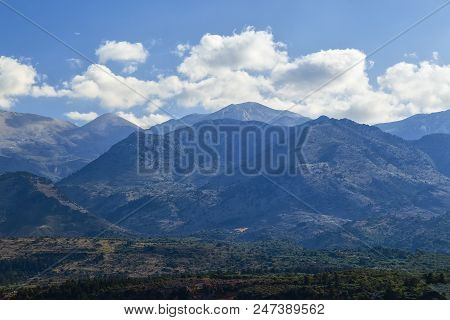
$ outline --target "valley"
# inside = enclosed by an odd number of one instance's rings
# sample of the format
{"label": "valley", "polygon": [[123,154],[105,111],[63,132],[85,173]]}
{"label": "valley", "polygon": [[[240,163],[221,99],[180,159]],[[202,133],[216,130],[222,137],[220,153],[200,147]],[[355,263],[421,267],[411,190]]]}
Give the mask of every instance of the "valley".
{"label": "valley", "polygon": [[13,238],[0,240],[0,296],[7,299],[87,299],[184,299],[188,298],[203,299],[227,298],[232,299],[414,299],[422,298],[445,299],[450,292],[450,256],[445,254],[410,252],[381,248],[350,250],[308,250],[290,241],[266,241],[262,242],[208,241],[193,238],[185,239],[134,239],[50,238]]}
{"label": "valley", "polygon": [[[313,120],[294,114],[280,112],[255,103],[231,105],[211,114],[195,114],[145,130],[139,130],[113,115],[105,115],[81,127],[28,115],[3,115],[9,129],[14,122],[15,131],[4,131],[0,146],[12,146],[6,162],[0,160],[0,213],[0,296],[4,299],[188,299],[448,299],[450,291],[450,184],[446,146],[450,140],[445,133],[426,135],[417,140],[405,140],[374,126],[363,125],[346,119],[337,120],[323,116]],[[83,160],[78,167],[51,171],[48,164],[57,160],[62,158]],[[265,171],[242,171],[255,163],[264,163],[269,159],[278,159],[276,175],[271,173],[272,167],[262,167]],[[177,156],[194,151],[191,172],[180,171]],[[18,132],[35,131],[38,124],[45,129],[31,140],[11,139]],[[233,134],[247,130],[264,133],[236,138]],[[280,134],[275,143],[265,135],[266,131]],[[205,140],[201,132],[205,128],[213,134]],[[212,174],[204,174],[204,166],[212,164]],[[157,158],[168,150],[171,157]],[[210,163],[204,160],[212,154]]]}

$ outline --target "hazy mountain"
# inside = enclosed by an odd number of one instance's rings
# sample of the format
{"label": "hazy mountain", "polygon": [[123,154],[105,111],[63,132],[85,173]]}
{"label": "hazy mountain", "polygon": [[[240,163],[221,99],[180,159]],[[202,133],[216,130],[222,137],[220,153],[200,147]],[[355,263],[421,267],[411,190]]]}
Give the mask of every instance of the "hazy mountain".
{"label": "hazy mountain", "polygon": [[63,196],[54,186],[50,180],[23,172],[0,174],[0,237],[37,236],[94,236],[106,230],[105,234],[118,235],[125,233],[120,229],[92,215],[85,209]]}
{"label": "hazy mountain", "polygon": [[102,115],[81,127],[74,129],[67,133],[68,138],[71,142],[70,152],[80,157],[89,161],[94,159],[108,150],[111,146],[125,138],[133,132],[139,129],[137,126],[122,118],[114,114],[108,113]]}
{"label": "hazy mountain", "polygon": [[[76,157],[67,152],[66,147],[70,142],[66,137],[65,133],[69,132],[77,128],[74,124],[67,122],[37,115],[12,112],[0,112],[0,172],[11,171],[28,171],[54,178],[58,177],[62,170],[71,170],[72,167],[80,168],[79,157]],[[58,169],[61,164],[62,168]]]}
{"label": "hazy mountain", "polygon": [[384,131],[398,136],[408,140],[415,140],[427,135],[437,133],[443,133],[450,134],[450,109],[445,111],[427,114],[418,114],[410,117],[403,120],[394,122],[379,124],[377,126]]}
{"label": "hazy mountain", "polygon": [[237,104],[232,104],[220,110],[209,115],[203,120],[232,119],[242,121],[257,121],[275,125],[282,125],[291,126],[300,124],[310,120],[310,119],[289,111],[281,110],[275,110],[258,103],[250,102]]}
{"label": "hazy mountain", "polygon": [[163,123],[154,126],[148,129],[151,132],[153,132],[157,134],[163,134],[168,133],[177,129],[180,129],[187,126],[191,126],[196,123],[201,121],[208,115],[206,114],[190,114],[178,119],[171,119]]}
{"label": "hazy mountain", "polygon": [[[397,239],[399,246],[411,248],[425,247],[448,251],[448,239],[437,242],[433,221],[448,220],[447,211],[450,205],[450,180],[438,172],[430,158],[408,142],[373,127],[358,124],[348,120],[336,120],[323,117],[294,128],[283,128],[287,134],[308,128],[309,134],[302,148],[305,159],[292,165],[304,167],[302,171],[295,175],[251,176],[239,174],[227,175],[221,170],[214,176],[195,174],[188,177],[156,170],[148,174],[138,174],[137,137],[133,135],[115,145],[106,153],[79,171],[63,180],[58,184],[70,197],[106,219],[113,221],[139,208],[137,212],[126,220],[125,227],[150,235],[185,235],[194,234],[202,236],[225,237],[235,236],[252,239],[271,237],[286,237],[293,238],[308,246],[323,246],[362,245],[357,239],[362,238],[365,242],[382,245]],[[158,146],[165,145],[179,153],[184,145],[172,144],[171,133],[164,136],[154,135],[148,150],[157,152]],[[263,126],[263,123],[226,120],[212,120],[208,123],[218,125]],[[229,145],[229,140],[221,138],[210,146],[221,154],[232,147],[238,149],[242,146]],[[262,154],[252,153],[251,158],[260,159],[270,151],[266,141],[254,140],[251,144],[263,144],[254,150],[262,150]],[[245,164],[234,159],[219,158],[219,167],[229,161],[239,169]],[[276,147],[275,154],[288,156],[290,151],[283,147]],[[412,224],[399,222],[415,220],[420,228]],[[144,141],[143,132],[138,140]],[[388,229],[379,228],[384,224]]]}
{"label": "hazy mountain", "polygon": [[110,114],[104,115],[81,127],[77,127],[72,123],[31,114],[8,112],[0,112],[0,172],[27,171],[56,180],[77,170],[103,153],[112,145],[123,139],[136,130],[136,126],[117,116]]}
{"label": "hazy mountain", "polygon": [[450,135],[446,134],[433,134],[422,137],[421,139],[412,142],[414,145],[429,155],[438,170],[446,176],[450,177]]}
{"label": "hazy mountain", "polygon": [[17,141],[20,139],[24,142],[32,140],[37,135],[42,142],[51,143],[58,143],[59,133],[66,132],[77,128],[75,125],[69,122],[32,114],[12,112],[0,111],[0,143],[3,148],[14,147]]}
{"label": "hazy mountain", "polygon": [[255,102],[246,102],[248,103],[232,104],[210,114],[191,114],[179,119],[173,119],[149,129],[156,133],[166,133],[186,126],[186,125],[190,126],[201,121],[225,119],[229,119],[243,121],[258,121],[274,125],[287,126],[293,126],[298,125],[310,120],[310,119],[289,111],[281,110],[275,110]]}

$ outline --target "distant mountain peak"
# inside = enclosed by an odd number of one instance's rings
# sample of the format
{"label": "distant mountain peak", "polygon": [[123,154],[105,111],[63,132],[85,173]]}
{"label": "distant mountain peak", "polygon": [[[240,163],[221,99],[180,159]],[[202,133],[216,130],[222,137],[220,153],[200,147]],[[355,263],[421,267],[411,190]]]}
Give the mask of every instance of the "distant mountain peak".
{"label": "distant mountain peak", "polygon": [[316,123],[325,122],[332,120],[332,118],[330,118],[324,115],[323,115],[318,118],[312,121]]}
{"label": "distant mountain peak", "polygon": [[256,102],[243,102],[245,103],[231,104],[221,109],[222,111],[225,110],[230,109],[239,110],[237,109],[246,110],[265,109],[271,109],[271,108]]}
{"label": "distant mountain peak", "polygon": [[120,117],[114,113],[105,113],[103,114],[102,114],[92,121],[99,120],[107,119],[111,119],[122,118]]}
{"label": "distant mountain peak", "polygon": [[113,113],[107,113],[100,115],[100,116],[84,125],[85,128],[89,127],[108,126],[112,125],[117,126],[128,126],[137,128],[138,126],[123,118]]}
{"label": "distant mountain peak", "polygon": [[[426,246],[428,242],[425,237],[433,237],[434,227],[416,231],[421,222],[443,215],[450,205],[450,181],[436,170],[430,158],[410,143],[386,133],[377,128],[344,119],[339,120],[322,117],[304,124],[312,128],[301,146],[302,157],[284,166],[284,171],[272,176],[274,183],[260,174],[244,174],[240,171],[249,159],[288,159],[292,153],[290,147],[279,144],[273,149],[267,136],[246,141],[248,155],[243,160],[242,155],[228,158],[227,154],[231,132],[219,135],[217,141],[208,140],[206,145],[217,154],[217,170],[213,176],[194,170],[184,182],[177,173],[176,161],[167,161],[170,175],[159,166],[147,174],[138,170],[142,153],[137,153],[139,140],[133,135],[115,145],[107,152],[79,171],[58,183],[58,187],[86,208],[111,221],[116,221],[152,198],[152,203],[126,222],[125,226],[136,232],[150,236],[161,235],[175,236],[208,234],[210,229],[222,235],[243,226],[249,228],[245,235],[257,240],[269,234],[282,237],[290,237],[306,245],[310,243],[316,245],[325,240],[332,245],[343,245],[342,239],[334,242],[335,227],[348,223],[362,239],[382,245],[392,243],[394,237],[409,246],[404,236],[414,235],[414,246]],[[146,151],[158,153],[160,140],[167,150],[183,150],[185,145],[190,149],[192,142],[175,141],[156,138]],[[229,124],[245,127],[252,123],[228,118],[203,119],[212,125]],[[410,216],[421,220],[414,226],[404,226],[403,221],[409,220]],[[316,211],[323,212],[323,218],[316,223],[310,217],[317,217]],[[202,167],[202,161],[194,161],[192,168]],[[238,141],[232,145],[235,150],[243,150]],[[227,165],[235,169],[234,174],[227,174]],[[288,170],[292,168],[300,168],[298,172]],[[449,248],[445,242],[439,248]],[[287,133],[296,133],[288,128]]]}
{"label": "distant mountain peak", "polygon": [[13,129],[20,129],[22,130],[26,127],[31,126],[35,128],[36,126],[40,126],[44,124],[52,128],[52,130],[58,130],[58,131],[71,129],[78,127],[70,122],[39,115],[28,113],[24,113],[5,111],[0,112],[0,130]]}
{"label": "distant mountain peak", "polygon": [[445,110],[443,111],[425,114],[417,114],[402,120],[386,123],[377,124],[376,126],[384,131],[398,136],[407,140],[415,140],[430,134],[439,133],[450,134],[450,110]]}
{"label": "distant mountain peak", "polygon": [[173,119],[149,129],[152,131],[159,134],[169,132],[182,127],[189,126],[202,121],[225,119],[229,119],[241,121],[254,121],[266,123],[274,125],[285,126],[292,126],[301,124],[311,119],[287,110],[276,110],[255,102],[244,102],[246,103],[231,104],[217,111],[210,114],[191,114],[178,119]]}
{"label": "distant mountain peak", "polygon": [[33,114],[4,111],[0,113],[0,172],[27,171],[56,180],[77,170],[106,151],[113,145],[137,130],[137,126],[115,114],[109,113],[102,115],[81,127],[77,126],[70,122]]}
{"label": "distant mountain peak", "polygon": [[296,113],[286,110],[277,110],[263,105],[259,103],[253,102],[247,102],[243,103],[237,104],[232,104],[225,107],[208,116],[208,118],[212,119],[223,118],[229,118],[237,120],[246,121],[251,121],[253,120],[265,122],[270,122],[276,119],[281,117],[300,118],[308,118],[303,117]]}
{"label": "distant mountain peak", "polygon": [[0,175],[0,211],[1,215],[0,224],[0,236],[77,236],[88,235],[92,236],[111,228],[112,234],[122,234],[122,229],[114,226],[94,216],[82,207],[65,197],[55,186],[50,180],[25,172],[15,172]]}

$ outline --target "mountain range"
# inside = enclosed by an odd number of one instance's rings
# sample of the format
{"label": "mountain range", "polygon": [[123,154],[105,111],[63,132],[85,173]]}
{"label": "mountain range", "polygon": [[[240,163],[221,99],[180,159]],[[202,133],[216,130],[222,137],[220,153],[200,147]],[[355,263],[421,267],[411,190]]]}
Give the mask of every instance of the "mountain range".
{"label": "mountain range", "polygon": [[125,138],[138,128],[124,119],[112,114],[103,115],[83,126],[79,127],[69,122],[31,114],[2,111],[0,115],[0,172],[26,171],[49,178],[53,180],[58,180],[79,169],[106,151],[114,144]]}
{"label": "mountain range", "polygon": [[123,230],[93,215],[79,205],[68,199],[58,191],[50,180],[24,172],[0,174],[0,237],[15,237],[28,236],[37,237],[58,235],[63,236],[77,236],[113,235],[117,236],[126,234]]}
{"label": "mountain range", "polygon": [[440,172],[450,178],[450,134],[439,134],[432,134],[424,136],[418,140],[413,141],[412,144],[419,149],[426,153],[432,160],[434,165]]}
{"label": "mountain range", "polygon": [[407,140],[416,140],[421,138],[426,135],[438,133],[446,134],[450,134],[450,109],[445,111],[426,114],[417,114],[402,120],[388,123],[378,124],[377,126],[384,131],[398,136]]}
{"label": "mountain range", "polygon": [[[160,171],[140,175],[138,167],[137,141],[143,141],[145,133],[141,132],[142,138],[131,135],[84,168],[59,182],[58,187],[71,198],[106,220],[115,221],[134,213],[124,221],[123,226],[135,232],[152,236],[175,236],[198,235],[209,237],[256,239],[287,237],[292,238],[307,246],[355,246],[363,244],[382,245],[394,242],[405,248],[425,247],[447,251],[450,237],[436,233],[437,221],[448,226],[450,198],[450,180],[437,170],[429,156],[405,140],[383,132],[378,128],[358,124],[349,120],[338,120],[322,117],[303,124],[300,128],[308,128],[309,134],[303,146],[305,170],[296,175],[281,174],[270,177],[263,175],[248,176],[239,174],[228,176],[221,172],[210,177],[195,173],[186,177]],[[209,121],[209,125],[249,126],[248,122],[225,119]],[[173,141],[170,133],[163,136],[157,135],[151,139],[156,145],[166,144]],[[221,139],[210,146],[220,152],[229,148],[226,144],[229,139]],[[286,155],[287,149],[277,150],[278,155]],[[252,144],[267,143],[256,139]],[[171,148],[184,148],[174,144]],[[265,150],[262,145],[255,150]],[[243,165],[236,161],[235,166]]]}
{"label": "mountain range", "polygon": [[288,126],[295,126],[311,120],[311,119],[289,111],[283,110],[275,110],[255,102],[246,102],[248,103],[232,104],[221,109],[213,113],[207,114],[190,114],[179,119],[172,119],[164,123],[151,127],[150,131],[155,133],[162,134],[187,126],[191,126],[201,121],[228,119],[243,121],[258,121],[273,125]]}
{"label": "mountain range", "polygon": [[[450,135],[442,134],[425,136],[418,140],[409,141],[384,131],[387,127],[362,125],[346,119],[339,120],[322,117],[312,120],[287,112],[283,113],[255,103],[231,105],[209,115],[193,114],[146,130],[135,131],[109,148],[105,143],[105,152],[87,164],[56,183],[47,182],[59,194],[103,222],[110,223],[120,221],[120,231],[143,236],[194,236],[203,238],[252,240],[290,238],[308,247],[328,247],[385,246],[410,249],[428,249],[448,252],[450,247],[450,179],[447,165],[449,157],[442,146],[450,144]],[[218,154],[215,165],[219,169],[212,175],[205,175],[196,171],[185,175],[176,170],[176,164],[170,160],[150,172],[141,171],[140,164],[148,157],[153,160],[163,146],[178,155],[195,145],[198,153],[199,138],[198,129],[204,124],[214,127],[253,128],[274,128],[289,137],[306,132],[301,144],[301,157],[289,165],[301,170],[285,171],[278,174],[244,174],[239,171],[249,159],[267,159],[273,156],[291,158],[293,150],[283,145],[273,145],[268,139],[251,136],[248,141],[233,140],[229,131],[206,142],[206,147]],[[80,134],[73,153],[80,157],[84,151],[86,159],[96,153],[82,147],[86,137],[98,137],[108,129],[97,125],[88,125],[95,132],[86,136]],[[226,157],[227,152],[233,149],[247,152],[249,158]],[[20,202],[20,195],[6,192],[8,203]],[[62,122],[60,132],[74,132],[78,129]],[[4,216],[11,215],[15,208],[11,205],[2,211]],[[29,214],[42,214],[42,208],[31,208]],[[201,167],[205,163],[200,158],[195,160],[194,167]],[[178,138],[193,133],[193,142]],[[225,167],[236,168],[236,174],[227,174]],[[10,184],[0,185],[0,193],[10,188]],[[13,177],[24,173],[11,173],[8,182]],[[62,143],[49,134],[56,145]],[[107,138],[116,130],[103,134]]]}

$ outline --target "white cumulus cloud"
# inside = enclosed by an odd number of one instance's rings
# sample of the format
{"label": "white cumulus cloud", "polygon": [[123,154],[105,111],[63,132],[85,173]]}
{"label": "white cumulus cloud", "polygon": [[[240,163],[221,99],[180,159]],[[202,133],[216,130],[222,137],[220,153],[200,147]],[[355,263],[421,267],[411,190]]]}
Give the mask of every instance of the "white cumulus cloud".
{"label": "white cumulus cloud", "polygon": [[82,66],[83,62],[81,59],[75,58],[69,58],[64,60],[73,68],[80,68]]}
{"label": "white cumulus cloud", "polygon": [[137,65],[133,64],[132,64],[125,66],[122,70],[123,73],[130,74],[135,73],[133,72],[137,71]]}
{"label": "white cumulus cloud", "polygon": [[224,72],[245,70],[254,71],[261,71],[270,70],[278,64],[287,62],[288,57],[283,43],[274,41],[272,33],[268,31],[257,31],[250,27],[240,33],[229,36],[206,34],[202,37],[199,44],[191,47],[188,55],[178,67],[178,71],[192,80],[199,80],[209,76],[217,76]]}
{"label": "white cumulus cloud", "polygon": [[140,128],[147,129],[157,124],[162,123],[170,119],[170,117],[162,114],[152,114],[144,115],[141,117],[139,117],[134,114],[130,112],[117,112],[116,114],[121,117],[136,125],[140,127]]}
{"label": "white cumulus cloud", "polygon": [[165,99],[174,96],[180,89],[181,83],[177,77],[168,77],[154,81],[141,80],[131,76],[125,77],[115,74],[107,67],[103,65],[96,64],[88,67],[86,71],[82,74],[74,77],[69,81],[65,83],[65,89],[64,94],[72,98],[93,99],[98,100],[103,107],[110,110],[125,110],[137,106],[147,104],[153,99],[159,97]]}
{"label": "white cumulus cloud", "polygon": [[94,112],[82,113],[81,113],[77,111],[73,111],[65,114],[65,116],[66,116],[71,119],[77,121],[82,121],[84,122],[91,121],[97,118],[98,116],[98,114]]}
{"label": "white cumulus cloud", "polygon": [[147,59],[149,54],[148,52],[141,43],[132,43],[125,41],[105,41],[96,51],[96,55],[98,56],[100,64],[105,64],[110,61],[114,61],[122,63],[126,66],[121,71],[128,74],[134,73],[137,69],[137,64],[144,63]]}
{"label": "white cumulus cloud", "polygon": [[37,97],[46,96],[56,96],[57,94],[54,88],[44,83],[40,84],[38,80],[38,75],[33,66],[22,63],[18,60],[10,57],[0,56],[0,108],[9,109],[14,103],[18,97],[30,95]]}
{"label": "white cumulus cloud", "polygon": [[148,56],[148,52],[141,43],[132,43],[125,41],[106,41],[96,50],[96,54],[99,58],[99,62],[103,64],[109,61],[132,62],[136,62],[141,63],[145,62]]}
{"label": "white cumulus cloud", "polygon": [[201,106],[211,110],[215,110],[228,104],[249,101],[256,101],[274,108],[287,109],[312,117],[323,115],[339,118],[347,118],[369,124],[397,120],[419,112],[431,112],[444,110],[450,107],[450,79],[448,72],[450,65],[437,65],[438,54],[433,52],[433,60],[412,64],[402,62],[389,68],[379,78],[375,85],[370,84],[368,73],[374,62],[366,60],[366,54],[359,49],[331,49],[313,53],[298,57],[289,57],[286,45],[276,41],[270,31],[257,31],[249,27],[240,33],[227,36],[205,34],[198,44],[191,47],[178,67],[178,76],[182,82],[181,91],[172,98],[183,107]]}
{"label": "white cumulus cloud", "polygon": [[274,94],[282,100],[294,105],[293,110],[311,117],[316,117],[324,114],[332,117],[341,118],[345,117],[358,121],[369,123],[387,120],[391,115],[388,111],[392,108],[391,99],[383,92],[377,91],[370,84],[366,69],[371,66],[366,60],[366,55],[361,51],[354,49],[333,49],[314,53],[297,58],[286,64],[277,66],[272,72],[271,79],[273,86]]}
{"label": "white cumulus cloud", "polygon": [[[82,73],[65,82],[63,88],[58,90],[37,81],[38,77],[33,67],[22,64],[16,60],[3,57],[0,61],[0,106],[4,108],[10,106],[19,95],[45,96],[64,96],[74,99],[97,100],[100,107],[117,112],[123,117],[143,127],[147,127],[167,119],[160,109],[170,104],[183,108],[202,107],[211,112],[232,103],[255,101],[277,109],[287,109],[311,117],[325,115],[337,118],[346,118],[369,124],[397,120],[416,113],[441,111],[450,107],[450,65],[440,64],[438,52],[432,54],[431,60],[412,63],[400,62],[388,68],[377,77],[375,83],[371,83],[369,77],[374,61],[368,61],[365,52],[354,48],[330,49],[299,56],[290,56],[286,45],[276,40],[270,29],[258,31],[249,26],[240,32],[229,35],[204,34],[197,44],[178,44],[176,53],[182,58],[175,72],[159,76],[151,80],[142,79],[129,75],[135,71],[138,64],[146,61],[148,53],[140,43],[108,41],[96,50],[100,63],[91,65]],[[122,63],[122,71],[126,76],[116,74],[104,63],[115,61]],[[129,111],[133,108],[142,108],[138,115]],[[418,57],[411,52],[407,57]]]}
{"label": "white cumulus cloud", "polygon": [[439,60],[439,52],[435,51],[433,51],[432,54],[432,59],[435,60]]}
{"label": "white cumulus cloud", "polygon": [[176,51],[175,49],[172,53],[176,54],[177,56],[182,57],[188,52],[191,47],[188,43],[184,43],[186,44],[178,44],[176,47]]}
{"label": "white cumulus cloud", "polygon": [[387,69],[385,73],[377,79],[381,89],[395,99],[397,105],[404,106],[401,115],[406,116],[417,113],[427,113],[441,111],[450,107],[450,65],[439,65],[429,61],[425,61],[418,64],[414,64],[402,62],[395,65]]}

